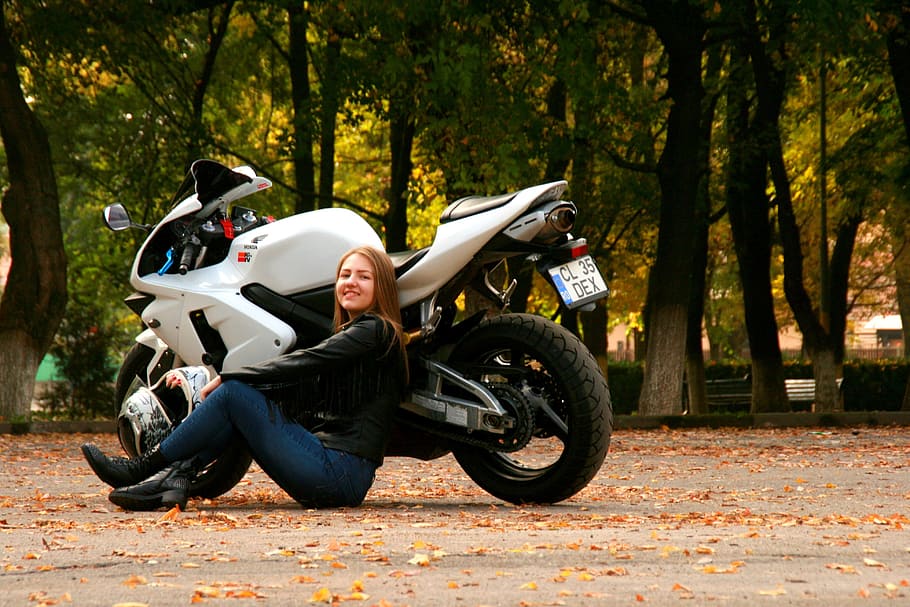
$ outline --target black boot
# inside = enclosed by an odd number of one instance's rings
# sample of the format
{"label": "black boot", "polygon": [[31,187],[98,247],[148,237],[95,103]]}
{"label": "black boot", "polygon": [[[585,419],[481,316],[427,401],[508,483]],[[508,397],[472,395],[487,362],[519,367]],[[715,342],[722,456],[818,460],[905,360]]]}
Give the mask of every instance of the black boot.
{"label": "black boot", "polygon": [[157,446],[137,458],[109,457],[104,454],[93,444],[87,443],[82,445],[81,450],[91,468],[102,481],[115,488],[124,487],[136,484],[164,468],[168,463],[159,451]]}
{"label": "black boot", "polygon": [[140,483],[127,487],[116,489],[109,495],[110,501],[126,510],[139,511],[149,511],[164,507],[170,508],[176,505],[185,510],[190,486],[195,476],[195,468],[191,461],[186,460],[172,464]]}

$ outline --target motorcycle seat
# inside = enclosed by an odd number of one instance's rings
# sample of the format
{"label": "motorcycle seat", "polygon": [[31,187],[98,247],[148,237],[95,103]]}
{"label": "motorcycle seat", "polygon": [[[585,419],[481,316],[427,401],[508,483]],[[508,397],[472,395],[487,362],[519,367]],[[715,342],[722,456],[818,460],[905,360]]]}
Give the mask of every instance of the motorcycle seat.
{"label": "motorcycle seat", "polygon": [[396,277],[400,277],[408,270],[412,267],[429,251],[429,247],[417,250],[411,250],[389,253],[391,259],[395,270]]}
{"label": "motorcycle seat", "polygon": [[445,223],[480,213],[495,208],[503,206],[509,202],[516,196],[517,192],[493,196],[471,196],[460,198],[448,206],[443,212],[440,217],[440,223]]}

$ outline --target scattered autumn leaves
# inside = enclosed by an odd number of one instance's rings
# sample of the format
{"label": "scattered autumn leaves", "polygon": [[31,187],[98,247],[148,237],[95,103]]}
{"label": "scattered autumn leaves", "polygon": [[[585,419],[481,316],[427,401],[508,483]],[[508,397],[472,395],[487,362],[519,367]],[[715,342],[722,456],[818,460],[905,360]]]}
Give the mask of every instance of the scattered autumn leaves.
{"label": "scattered autumn leaves", "polygon": [[[761,567],[754,557],[758,547],[794,531],[802,533],[831,558],[815,564],[811,581],[790,577],[749,588],[755,596],[803,598],[818,575],[827,574],[850,582],[850,598],[903,599],[908,595],[909,544],[902,559],[883,557],[871,546],[888,533],[903,537],[909,522],[905,508],[874,509],[876,494],[910,498],[910,485],[890,482],[890,473],[910,466],[908,441],[879,428],[871,441],[850,433],[797,429],[770,431],[619,432],[599,478],[577,497],[557,507],[504,506],[464,477],[451,458],[428,463],[392,459],[382,470],[366,504],[358,509],[314,512],[300,509],[256,469],[221,499],[191,501],[189,511],[127,514],[110,505],[75,451],[81,439],[68,436],[0,437],[0,532],[33,531],[42,543],[17,552],[10,541],[0,557],[0,575],[49,574],[62,569],[56,555],[77,553],[94,535],[113,532],[142,547],[143,537],[169,538],[169,546],[116,548],[103,557],[126,574],[116,584],[141,596],[160,589],[179,589],[182,601],[194,604],[243,599],[266,600],[289,595],[313,605],[363,604],[384,607],[426,603],[427,596],[441,597],[439,604],[451,603],[494,584],[509,591],[509,604],[522,606],[571,604],[576,599],[616,599],[616,587],[638,586],[625,600],[654,603],[661,592],[681,600],[707,600],[704,580],[744,580]],[[35,590],[27,598],[36,607],[73,603],[78,588],[63,591]],[[283,543],[254,553],[227,547],[240,533]],[[222,566],[264,562],[287,575],[264,583],[257,575]],[[865,487],[852,487],[825,472],[832,467],[862,471]],[[69,571],[77,586],[94,584],[98,570]],[[217,538],[214,546],[180,537]],[[641,583],[644,570],[663,585]],[[113,603],[120,607],[139,607],[143,601]],[[660,579],[668,570],[685,573]],[[44,577],[27,578],[38,585]],[[784,552],[780,560],[796,560]]]}

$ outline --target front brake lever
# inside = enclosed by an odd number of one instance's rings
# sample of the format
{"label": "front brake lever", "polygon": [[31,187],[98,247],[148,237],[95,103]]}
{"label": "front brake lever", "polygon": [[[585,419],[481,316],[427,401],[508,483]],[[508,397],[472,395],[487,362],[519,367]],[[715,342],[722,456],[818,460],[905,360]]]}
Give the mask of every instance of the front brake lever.
{"label": "front brake lever", "polygon": [[174,250],[172,246],[166,253],[166,262],[162,266],[157,272],[159,276],[163,275],[173,266],[174,260]]}

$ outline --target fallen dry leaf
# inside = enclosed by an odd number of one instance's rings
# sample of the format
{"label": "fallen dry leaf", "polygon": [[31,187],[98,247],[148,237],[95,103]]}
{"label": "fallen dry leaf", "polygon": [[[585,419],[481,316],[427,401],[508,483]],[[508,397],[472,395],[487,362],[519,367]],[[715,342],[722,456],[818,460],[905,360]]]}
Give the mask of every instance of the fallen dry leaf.
{"label": "fallen dry leaf", "polygon": [[145,585],[148,583],[146,578],[140,575],[132,575],[124,581],[123,580],[122,584],[132,588],[141,585]]}
{"label": "fallen dry leaf", "polygon": [[180,505],[174,505],[173,507],[161,516],[158,520],[167,522],[168,521],[173,521],[177,520],[181,512]]}
{"label": "fallen dry leaf", "polygon": [[856,569],[852,566],[844,564],[834,563],[826,564],[826,568],[833,569],[846,574],[854,574],[858,573]]}
{"label": "fallen dry leaf", "polygon": [[221,596],[221,592],[220,588],[213,586],[199,586],[194,589],[194,597],[207,598],[218,598]]}
{"label": "fallen dry leaf", "polygon": [[346,595],[341,595],[335,598],[339,601],[365,601],[370,599],[369,595],[365,593],[361,592],[356,592]]}
{"label": "fallen dry leaf", "polygon": [[225,592],[225,598],[232,598],[243,599],[252,598],[261,599],[266,598],[266,596],[252,590],[246,589],[241,589],[237,590],[229,590]]}
{"label": "fallen dry leaf", "polygon": [[[663,437],[652,431],[618,431],[602,473],[584,492],[555,507],[498,503],[466,479],[453,459],[401,464],[394,459],[381,471],[366,503],[361,508],[319,511],[302,510],[256,468],[234,490],[214,500],[194,500],[192,511],[152,515],[107,511],[103,494],[88,468],[73,476],[73,463],[85,468],[72,438],[0,438],[0,467],[18,486],[0,496],[0,530],[27,530],[35,540],[0,555],[1,573],[26,571],[36,578],[69,575],[80,592],[95,591],[103,575],[60,572],[74,554],[85,554],[152,578],[132,593],[155,605],[187,603],[187,590],[202,589],[190,602],[217,605],[228,599],[265,598],[256,587],[199,580],[203,572],[231,571],[229,564],[251,558],[269,562],[268,601],[283,605],[312,596],[318,604],[402,605],[511,603],[516,605],[611,604],[626,600],[710,604],[722,590],[753,577],[704,579],[704,574],[745,573],[744,563],[763,563],[770,543],[789,542],[771,551],[795,571],[806,571],[806,554],[792,549],[794,538],[811,534],[826,560],[782,587],[758,567],[757,582],[743,589],[744,595],[818,600],[836,587],[844,603],[906,598],[910,584],[894,559],[893,540],[909,527],[908,514],[864,503],[856,483],[828,482],[825,470],[834,465],[872,475],[906,467],[910,450],[906,438],[889,445],[887,438],[900,438],[906,429],[874,429],[874,440],[857,441],[840,428],[807,446],[806,430],[670,430]],[[55,483],[37,488],[44,468],[93,487],[76,491]],[[61,450],[36,458],[23,446],[59,441]],[[876,486],[889,500],[894,492],[909,498],[906,487],[897,482]],[[59,604],[64,598],[36,592],[32,606]],[[31,474],[7,473],[17,456],[28,462]],[[237,537],[263,535],[250,550],[240,547]],[[105,534],[117,538],[99,554],[96,538]],[[178,601],[157,598],[182,587]],[[523,563],[544,563],[543,569],[524,569]],[[481,530],[463,543],[453,537]],[[657,573],[652,582],[640,582],[654,567]],[[826,563],[831,573],[819,575],[818,566]],[[377,579],[376,588],[363,588],[370,578]],[[830,574],[860,575],[855,580]],[[440,544],[458,555],[448,557]]]}
{"label": "fallen dry leaf", "polygon": [[313,593],[307,602],[312,602],[331,603],[333,598],[330,590],[326,587],[322,587]]}

